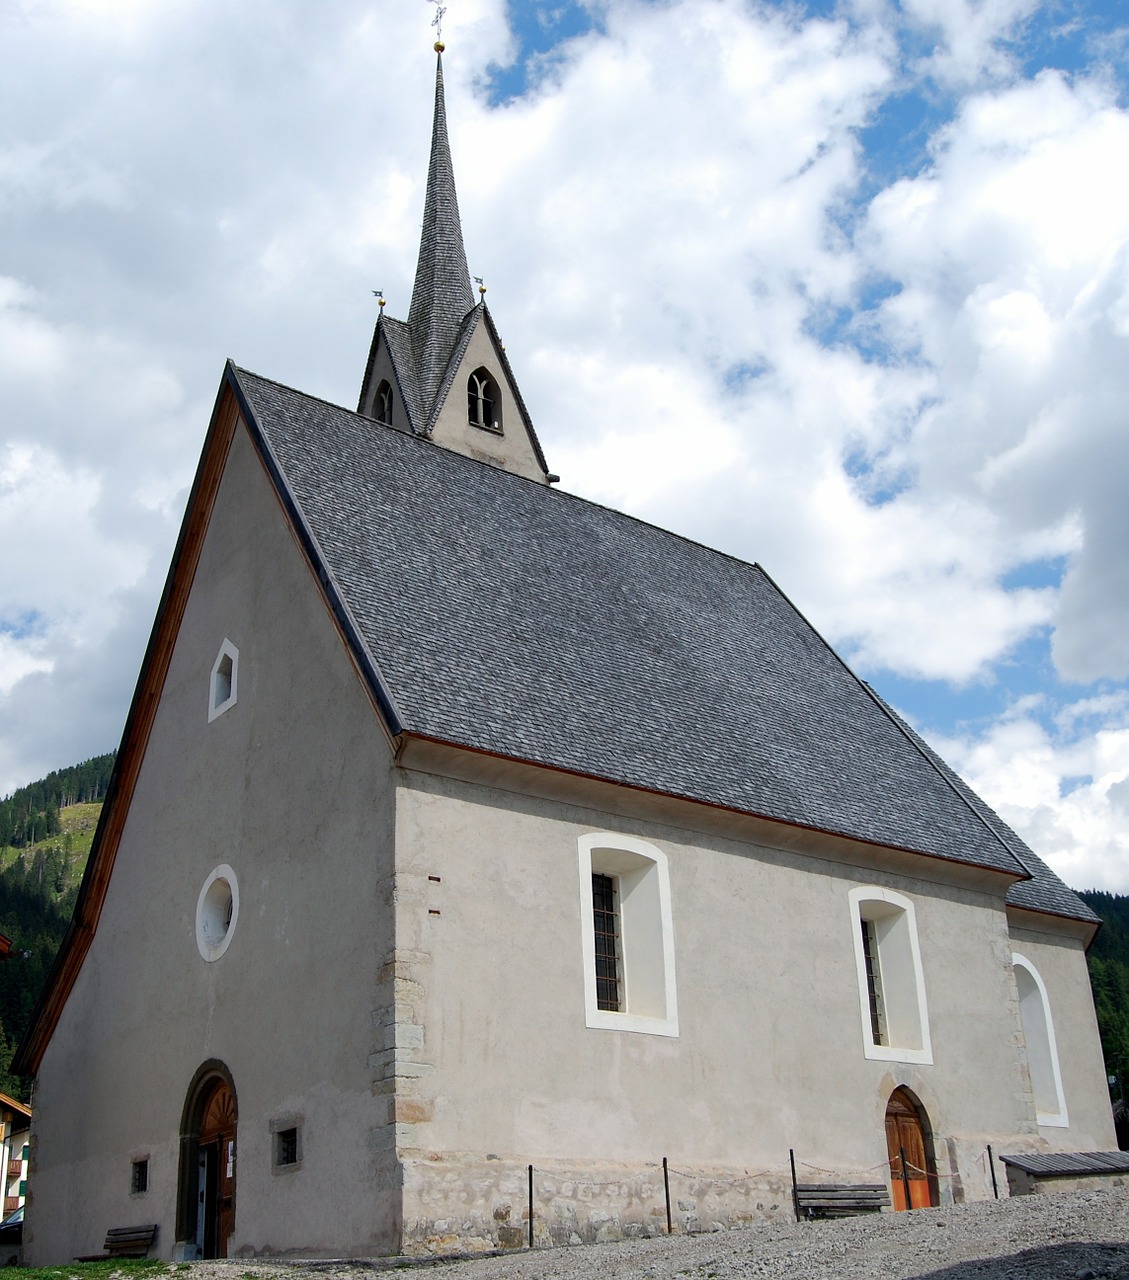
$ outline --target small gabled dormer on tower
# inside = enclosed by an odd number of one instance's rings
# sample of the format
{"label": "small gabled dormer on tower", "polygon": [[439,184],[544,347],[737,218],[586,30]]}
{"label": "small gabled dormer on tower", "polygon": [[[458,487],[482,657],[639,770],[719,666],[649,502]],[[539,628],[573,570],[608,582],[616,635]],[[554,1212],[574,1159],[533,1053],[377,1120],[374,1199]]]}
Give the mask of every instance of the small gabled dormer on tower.
{"label": "small gabled dormer on tower", "polygon": [[386,316],[382,297],[357,411],[383,424],[429,438],[439,445],[547,484],[552,480],[533,427],[483,295],[475,302],[464,246],[447,131],[442,65],[442,44],[436,42],[437,64],[432,140],[418,262],[407,322]]}

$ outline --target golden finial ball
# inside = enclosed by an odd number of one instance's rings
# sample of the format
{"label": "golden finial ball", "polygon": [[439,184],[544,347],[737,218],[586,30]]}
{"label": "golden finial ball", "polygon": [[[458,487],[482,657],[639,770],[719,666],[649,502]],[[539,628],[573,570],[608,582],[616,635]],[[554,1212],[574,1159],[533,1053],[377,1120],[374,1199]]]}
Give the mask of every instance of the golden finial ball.
{"label": "golden finial ball", "polygon": [[434,45],[434,50],[438,53],[442,53],[445,49],[445,44],[441,41],[436,41]]}
{"label": "golden finial ball", "polygon": [[382,297],[378,299],[378,305],[382,310],[386,304],[386,300]]}
{"label": "golden finial ball", "polygon": [[486,292],[486,286],[483,284],[479,286],[479,290],[480,295],[484,295]]}

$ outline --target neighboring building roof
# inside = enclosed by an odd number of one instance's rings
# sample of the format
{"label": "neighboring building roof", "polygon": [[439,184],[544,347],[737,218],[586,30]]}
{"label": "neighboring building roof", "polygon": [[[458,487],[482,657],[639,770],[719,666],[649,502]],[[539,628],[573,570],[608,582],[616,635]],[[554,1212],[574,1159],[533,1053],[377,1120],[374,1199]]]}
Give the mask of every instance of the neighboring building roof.
{"label": "neighboring building roof", "polygon": [[1129,1152],[1117,1151],[1113,1152],[1078,1152],[1023,1153],[999,1155],[1000,1160],[1007,1165],[1014,1166],[1036,1178],[1075,1177],[1122,1174],[1129,1173]]}
{"label": "neighboring building roof", "polygon": [[29,1120],[32,1114],[31,1108],[27,1105],[1,1092],[0,1093],[0,1110],[7,1110],[21,1115]]}
{"label": "neighboring building roof", "polygon": [[[245,412],[318,565],[356,624],[355,641],[399,730],[469,748],[1023,877],[1022,843],[851,673],[761,569],[627,516],[462,456],[246,372],[231,369]],[[1093,915],[1063,887],[1043,896],[1041,908],[1090,920]]]}

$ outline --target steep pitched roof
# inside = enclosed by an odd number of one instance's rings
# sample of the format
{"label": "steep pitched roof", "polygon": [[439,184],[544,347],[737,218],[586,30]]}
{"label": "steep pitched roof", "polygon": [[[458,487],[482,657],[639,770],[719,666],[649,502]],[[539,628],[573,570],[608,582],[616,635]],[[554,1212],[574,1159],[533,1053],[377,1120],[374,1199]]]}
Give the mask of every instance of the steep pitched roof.
{"label": "steep pitched roof", "polygon": [[1016,855],[1027,848],[834,654],[761,569],[619,513],[471,460],[243,371],[230,374],[271,469],[327,581],[346,603],[365,668],[379,673],[380,699],[397,708],[394,729],[520,760],[1031,879],[1022,887],[1037,909],[1088,920],[1093,916],[1044,866],[1036,877]]}
{"label": "steep pitched roof", "polygon": [[433,128],[419,257],[407,323],[411,332],[419,402],[424,413],[429,415],[465,315],[475,305],[464,247],[447,130],[441,54],[437,59]]}
{"label": "steep pitched roof", "polygon": [[1029,878],[1016,883],[1009,891],[1007,899],[1009,905],[1033,911],[1061,915],[1098,925],[1102,920],[1080,896],[1063,883],[1046,864],[913,729],[901,722],[905,730],[968,804],[994,832],[1028,874]]}
{"label": "steep pitched roof", "polygon": [[639,521],[460,454],[229,365],[219,394],[71,921],[12,1066],[20,1074],[35,1073],[95,932],[234,430],[242,415],[320,587],[391,737],[408,734],[1015,876],[1008,904],[1096,924],[1099,918],[871,691],[857,680],[760,569]]}
{"label": "steep pitched roof", "polygon": [[406,322],[385,316],[382,312],[375,329],[361,392],[360,409],[374,368],[378,349],[381,341],[387,346],[396,381],[413,431],[422,433],[426,422],[425,409],[420,403],[418,382],[415,371],[411,331]]}

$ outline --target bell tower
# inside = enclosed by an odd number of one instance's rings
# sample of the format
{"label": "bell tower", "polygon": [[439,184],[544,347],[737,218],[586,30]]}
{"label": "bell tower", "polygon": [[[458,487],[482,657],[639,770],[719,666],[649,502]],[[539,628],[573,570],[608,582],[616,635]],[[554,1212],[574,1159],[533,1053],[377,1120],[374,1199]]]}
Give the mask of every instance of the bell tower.
{"label": "bell tower", "polygon": [[476,302],[466,259],[448,135],[442,61],[444,46],[438,41],[432,136],[420,244],[413,290],[406,322],[386,316],[382,297],[357,410],[384,425],[428,438],[437,444],[544,483],[554,482],[486,302],[484,285]]}

